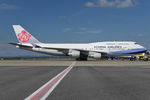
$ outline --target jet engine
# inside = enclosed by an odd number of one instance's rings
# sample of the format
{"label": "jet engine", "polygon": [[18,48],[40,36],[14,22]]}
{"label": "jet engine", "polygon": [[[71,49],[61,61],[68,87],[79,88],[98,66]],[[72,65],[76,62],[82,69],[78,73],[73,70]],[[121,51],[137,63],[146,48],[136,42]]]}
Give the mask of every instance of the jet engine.
{"label": "jet engine", "polygon": [[90,52],[89,53],[89,57],[97,59],[100,59],[102,55],[100,54],[102,53]]}
{"label": "jet engine", "polygon": [[74,50],[69,50],[68,55],[71,56],[75,58],[79,58],[80,56],[80,51]]}

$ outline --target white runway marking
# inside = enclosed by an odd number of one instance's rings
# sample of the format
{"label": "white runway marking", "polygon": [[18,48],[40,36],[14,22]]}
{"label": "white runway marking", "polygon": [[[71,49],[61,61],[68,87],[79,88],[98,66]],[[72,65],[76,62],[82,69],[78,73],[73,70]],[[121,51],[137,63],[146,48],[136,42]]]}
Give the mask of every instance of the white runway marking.
{"label": "white runway marking", "polygon": [[74,66],[76,63],[76,61],[74,61],[70,66],[60,73],[45,84],[41,87],[28,97],[24,99],[27,100],[45,100],[48,96],[60,82],[67,74]]}

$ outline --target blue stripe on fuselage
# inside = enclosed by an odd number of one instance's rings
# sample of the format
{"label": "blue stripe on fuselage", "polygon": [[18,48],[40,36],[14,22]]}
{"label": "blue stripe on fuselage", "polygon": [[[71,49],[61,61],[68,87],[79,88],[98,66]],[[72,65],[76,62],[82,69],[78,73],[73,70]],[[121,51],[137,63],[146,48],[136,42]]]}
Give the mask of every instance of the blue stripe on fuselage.
{"label": "blue stripe on fuselage", "polygon": [[108,55],[131,55],[136,54],[143,53],[148,50],[145,48],[138,48],[140,49],[135,49],[125,50],[112,52],[109,52]]}

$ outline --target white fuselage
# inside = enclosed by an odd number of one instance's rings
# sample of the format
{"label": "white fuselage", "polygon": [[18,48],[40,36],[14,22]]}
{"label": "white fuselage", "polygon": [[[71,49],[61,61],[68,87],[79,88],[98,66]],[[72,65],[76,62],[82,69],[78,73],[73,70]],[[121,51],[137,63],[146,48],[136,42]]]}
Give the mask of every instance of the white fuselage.
{"label": "white fuselage", "polygon": [[[59,51],[60,50],[55,50],[55,49],[56,48],[63,49],[67,49],[65,48],[72,50],[83,50],[93,52],[100,52],[109,54],[109,53],[113,52],[122,51],[133,50],[138,49],[136,50],[141,49],[145,48],[144,47],[140,45],[135,42],[117,42],[113,41],[115,42],[100,42],[80,44],[55,44],[41,43],[37,45],[41,47],[42,48],[33,48],[33,50],[37,51],[41,52],[39,51],[47,53],[54,55],[64,55],[64,53]],[[129,54],[128,53],[124,54],[119,54],[121,55],[133,55],[134,53],[135,52],[131,53],[129,51]],[[45,48],[54,48],[54,49],[41,49],[44,47]],[[118,53],[117,55],[119,55]]]}

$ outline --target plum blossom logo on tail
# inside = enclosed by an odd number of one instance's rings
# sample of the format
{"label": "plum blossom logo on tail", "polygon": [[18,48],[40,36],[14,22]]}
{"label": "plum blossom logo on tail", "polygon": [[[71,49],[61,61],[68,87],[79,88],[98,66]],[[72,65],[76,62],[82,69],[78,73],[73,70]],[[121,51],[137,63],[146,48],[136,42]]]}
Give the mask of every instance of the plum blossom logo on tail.
{"label": "plum blossom logo on tail", "polygon": [[28,40],[31,38],[31,34],[30,34],[24,30],[22,31],[20,31],[22,32],[17,34],[19,41],[24,42],[30,41]]}

